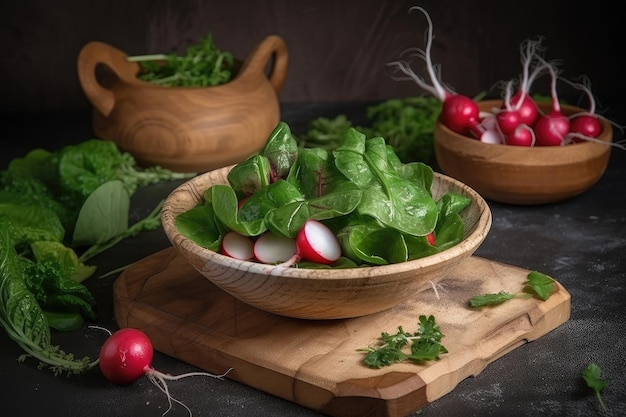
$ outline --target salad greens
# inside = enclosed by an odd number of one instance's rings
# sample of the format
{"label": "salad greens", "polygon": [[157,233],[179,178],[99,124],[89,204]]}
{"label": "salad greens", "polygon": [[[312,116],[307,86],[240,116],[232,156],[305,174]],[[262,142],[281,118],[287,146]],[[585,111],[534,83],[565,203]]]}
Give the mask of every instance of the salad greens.
{"label": "salad greens", "polygon": [[[433,170],[422,162],[403,164],[392,149],[382,137],[369,138],[354,128],[349,128],[340,143],[334,149],[316,148],[298,148],[297,141],[286,123],[279,122],[261,151],[233,167],[228,175],[228,185],[214,185],[204,192],[204,202],[176,217],[176,227],[185,236],[202,246],[219,252],[222,236],[231,229],[243,235],[255,237],[269,230],[276,235],[294,238],[307,219],[320,220],[333,231],[340,241],[344,257],[335,265],[381,265],[407,261],[436,253],[460,242],[464,234],[464,225],[459,214],[470,202],[470,198],[454,193],[447,193],[436,202],[430,192],[434,176]],[[428,244],[427,235],[432,232],[437,235],[436,246]]]}
{"label": "salad greens", "polygon": [[127,60],[133,62],[139,62],[143,71],[138,75],[139,79],[156,84],[166,86],[181,86],[204,87],[224,84],[232,80],[236,73],[235,61],[233,55],[229,52],[219,50],[214,43],[210,33],[196,43],[189,46],[184,54],[180,55],[176,53],[144,55],[128,57]]}
{"label": "salad greens", "polygon": [[119,151],[113,142],[96,139],[92,139],[54,152],[36,148],[23,157],[13,159],[5,170],[0,171],[0,324],[12,339],[30,355],[40,360],[43,365],[52,367],[56,372],[80,373],[90,367],[87,359],[78,361],[50,344],[50,328],[60,331],[70,331],[81,327],[86,320],[93,321],[97,319],[97,307],[95,299],[82,282],[94,274],[97,267],[85,264],[88,260],[130,236],[159,227],[162,201],[148,216],[128,227],[130,198],[139,187],[162,181],[189,178],[196,173],[177,173],[158,167],[140,169],[131,155]]}
{"label": "salad greens", "polygon": [[417,363],[421,363],[425,361],[438,360],[440,354],[448,353],[447,349],[440,343],[443,335],[433,316],[420,315],[418,326],[418,330],[412,333],[404,330],[402,326],[398,326],[398,331],[394,334],[390,334],[386,332],[382,332],[377,347],[368,347],[356,349],[367,354],[363,360],[364,364],[372,368],[379,368],[408,360]]}

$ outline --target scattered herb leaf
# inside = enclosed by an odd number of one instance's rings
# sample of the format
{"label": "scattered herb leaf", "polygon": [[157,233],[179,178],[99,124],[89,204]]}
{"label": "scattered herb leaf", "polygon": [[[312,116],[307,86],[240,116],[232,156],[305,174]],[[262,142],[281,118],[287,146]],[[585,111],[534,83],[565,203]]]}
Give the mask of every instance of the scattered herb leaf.
{"label": "scattered herb leaf", "polygon": [[608,411],[605,405],[601,395],[602,391],[606,386],[608,382],[600,378],[601,373],[601,369],[598,365],[594,363],[590,363],[583,372],[582,375],[583,378],[586,382],[589,387],[594,390],[596,397],[597,397],[603,411]]}
{"label": "scattered herb leaf", "polygon": [[527,293],[520,293],[516,294],[503,291],[496,293],[484,294],[471,297],[469,301],[469,305],[474,308],[492,305],[496,305],[515,298],[527,298],[531,296],[536,295],[544,301],[548,299],[554,290],[556,281],[547,275],[536,271],[531,271],[527,276],[524,289]]}

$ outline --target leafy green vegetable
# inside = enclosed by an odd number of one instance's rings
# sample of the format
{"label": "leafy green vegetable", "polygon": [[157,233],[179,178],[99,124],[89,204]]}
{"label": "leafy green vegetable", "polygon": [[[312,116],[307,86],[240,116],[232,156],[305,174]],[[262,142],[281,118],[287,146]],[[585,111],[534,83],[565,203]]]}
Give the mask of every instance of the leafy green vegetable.
{"label": "leafy green vegetable", "polygon": [[72,354],[65,353],[57,346],[52,345],[48,321],[36,298],[29,290],[24,279],[25,270],[20,266],[20,260],[14,248],[14,244],[11,237],[13,233],[13,226],[7,218],[0,217],[0,324],[11,338],[27,353],[19,359],[24,360],[27,356],[31,356],[39,360],[43,366],[48,366],[54,371],[55,375],[64,373],[70,374],[80,374],[95,366],[97,362],[90,362],[88,357],[79,360],[75,359]]}
{"label": "leafy green vegetable", "polygon": [[[436,121],[441,110],[441,102],[433,96],[417,96],[411,97],[390,99],[368,107],[366,111],[366,116],[369,122],[369,126],[355,126],[357,130],[363,133],[368,137],[384,137],[403,163],[414,162],[422,162],[429,164],[434,162],[433,134]],[[299,147],[319,147],[329,150],[335,149],[341,141],[345,132],[354,125],[344,114],[340,114],[333,118],[320,117],[310,121],[305,132],[299,136]]]}
{"label": "leafy green vegetable", "polygon": [[590,388],[594,391],[603,411],[607,412],[607,408],[604,402],[601,394],[603,389],[608,385],[608,382],[600,378],[601,374],[601,368],[596,364],[592,362],[585,369],[582,374],[583,379],[584,379],[588,386]]}
{"label": "leafy green vegetable", "polygon": [[225,84],[234,78],[236,71],[235,61],[231,53],[218,49],[214,43],[210,33],[196,43],[189,46],[184,54],[180,55],[176,53],[145,55],[128,57],[128,61],[141,63],[142,71],[137,77],[145,81],[165,86],[191,86],[204,87]]}
{"label": "leafy green vegetable", "polygon": [[486,294],[474,296],[470,298],[469,303],[470,307],[480,307],[499,304],[514,298],[528,298],[534,295],[545,301],[549,298],[555,288],[555,283],[554,279],[545,274],[536,271],[532,271],[527,275],[527,279],[524,286],[525,293],[514,294],[503,291],[496,293]]}
{"label": "leafy green vegetable", "polygon": [[370,346],[356,350],[367,353],[363,360],[364,364],[372,368],[379,368],[408,360],[417,363],[433,360],[439,360],[441,354],[449,352],[441,343],[443,335],[433,316],[420,315],[418,326],[418,330],[412,333],[404,331],[401,325],[395,334],[390,334],[386,332],[381,333],[378,344],[374,347]]}
{"label": "leafy green vegetable", "polygon": [[95,273],[96,267],[83,263],[121,241],[144,230],[152,230],[160,226],[161,201],[147,217],[128,227],[130,197],[138,187],[166,180],[190,178],[196,173],[177,173],[158,167],[139,169],[130,154],[120,152],[113,142],[94,139],[76,145],[68,146],[54,152],[38,149],[30,151],[25,157],[12,159],[7,169],[0,171],[0,236],[4,239],[0,244],[0,253],[3,257],[0,267],[0,324],[6,331],[27,353],[53,368],[56,372],[80,373],[90,366],[87,359],[79,361],[50,344],[50,327],[63,331],[76,329],[86,320],[97,320],[96,301],[82,282]]}

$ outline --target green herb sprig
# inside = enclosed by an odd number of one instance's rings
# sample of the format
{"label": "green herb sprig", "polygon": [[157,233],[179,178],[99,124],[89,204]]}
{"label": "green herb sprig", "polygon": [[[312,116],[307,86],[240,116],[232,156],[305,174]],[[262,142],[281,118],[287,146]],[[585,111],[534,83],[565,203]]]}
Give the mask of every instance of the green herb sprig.
{"label": "green herb sprig", "polygon": [[603,389],[608,385],[608,382],[600,378],[601,374],[601,368],[596,364],[592,362],[585,369],[582,374],[582,376],[589,388],[593,389],[603,411],[606,412],[607,408],[604,402],[601,394]]}
{"label": "green herb sprig", "polygon": [[231,81],[235,75],[235,61],[233,55],[229,52],[220,50],[215,45],[211,33],[186,49],[186,53],[182,55],[176,53],[162,54],[140,55],[128,57],[127,61],[140,63],[143,71],[137,76],[141,80],[160,85],[173,87],[177,86],[196,87],[203,87],[221,85]]}
{"label": "green herb sprig", "polygon": [[356,350],[367,353],[363,360],[364,364],[372,368],[379,368],[391,365],[398,362],[409,361],[417,363],[421,363],[432,360],[439,360],[439,354],[448,353],[447,349],[441,344],[441,340],[444,335],[436,324],[434,316],[429,316],[421,315],[419,318],[418,330],[412,333],[404,331],[402,326],[398,326],[398,331],[394,334],[390,334],[386,332],[381,333],[379,340],[379,344],[375,347],[370,346],[358,349]]}
{"label": "green herb sprig", "polygon": [[536,271],[532,271],[527,276],[524,288],[525,293],[511,293],[503,291],[496,293],[484,294],[471,297],[469,301],[470,307],[476,308],[485,306],[496,305],[515,298],[528,298],[536,296],[543,300],[547,300],[553,292],[555,287],[555,283],[554,279],[545,274]]}

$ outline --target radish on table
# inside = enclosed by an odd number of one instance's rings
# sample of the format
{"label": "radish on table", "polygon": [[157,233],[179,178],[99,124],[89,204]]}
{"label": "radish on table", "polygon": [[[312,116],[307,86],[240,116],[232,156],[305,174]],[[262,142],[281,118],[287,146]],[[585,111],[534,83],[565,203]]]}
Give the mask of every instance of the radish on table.
{"label": "radish on table", "polygon": [[169,407],[162,415],[170,411],[173,401],[183,406],[191,416],[191,410],[184,404],[170,395],[166,380],[175,380],[192,376],[205,376],[222,379],[231,369],[220,375],[203,372],[191,372],[175,376],[163,373],[155,369],[150,365],[153,358],[153,346],[147,335],[138,329],[130,328],[123,328],[111,334],[102,346],[99,355],[99,366],[102,373],[108,380],[117,385],[128,385],[144,375],[163,392],[167,395]]}

